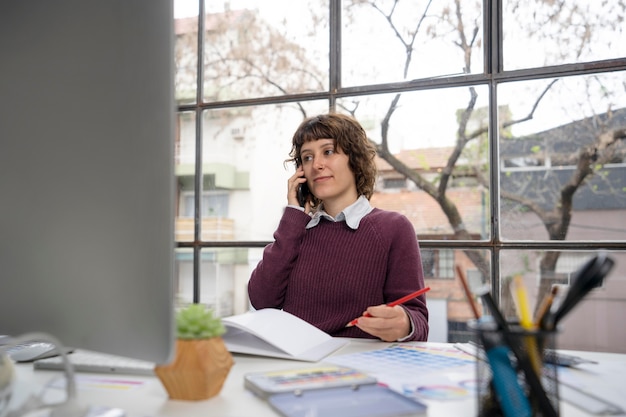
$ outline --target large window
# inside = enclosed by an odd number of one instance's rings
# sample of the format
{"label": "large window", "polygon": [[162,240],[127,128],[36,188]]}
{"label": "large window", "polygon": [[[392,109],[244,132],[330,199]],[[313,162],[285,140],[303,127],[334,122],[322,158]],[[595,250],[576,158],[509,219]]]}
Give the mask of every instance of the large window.
{"label": "large window", "polygon": [[623,351],[626,341],[617,318],[626,315],[626,72],[625,6],[619,0],[610,0],[599,7],[589,0],[552,2],[500,1],[329,0],[312,3],[281,0],[263,2],[242,0],[226,2],[175,0],[176,28],[176,96],[178,103],[177,159],[178,207],[177,227],[180,301],[214,304],[224,316],[248,309],[245,285],[277,225],[286,201],[286,183],[294,168],[286,164],[292,133],[304,117],[333,110],[355,116],[378,148],[379,179],[372,205],[405,214],[412,222],[421,244],[432,297],[448,300],[447,319],[455,330],[473,316],[453,272],[459,264],[475,287],[488,284],[503,309],[511,309],[508,283],[513,275],[523,275],[535,303],[554,285],[565,283],[575,268],[599,250],[608,250],[617,262],[612,274],[576,314],[596,317],[606,327],[593,346],[571,335],[588,333],[573,318],[564,331],[565,347]]}

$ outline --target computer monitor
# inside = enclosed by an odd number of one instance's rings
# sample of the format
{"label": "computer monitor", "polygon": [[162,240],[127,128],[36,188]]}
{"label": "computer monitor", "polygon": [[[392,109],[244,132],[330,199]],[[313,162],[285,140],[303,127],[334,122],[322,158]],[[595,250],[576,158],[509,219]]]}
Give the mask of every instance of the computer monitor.
{"label": "computer monitor", "polygon": [[174,253],[174,179],[173,8],[171,0],[2,0],[0,8],[0,333],[16,336],[35,331],[50,334],[65,345],[162,363],[172,356],[174,337],[173,257]]}

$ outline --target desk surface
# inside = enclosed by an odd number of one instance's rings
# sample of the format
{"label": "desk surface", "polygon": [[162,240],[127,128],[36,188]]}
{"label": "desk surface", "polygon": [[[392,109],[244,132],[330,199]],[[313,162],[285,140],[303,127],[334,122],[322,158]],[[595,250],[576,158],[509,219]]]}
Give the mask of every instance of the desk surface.
{"label": "desk surface", "polygon": [[[137,388],[126,390],[118,390],[102,388],[87,389],[79,385],[78,397],[82,404],[116,407],[125,410],[127,417],[171,417],[175,416],[196,417],[218,416],[223,417],[278,417],[277,413],[270,408],[265,401],[256,397],[243,387],[244,373],[283,370],[314,365],[309,362],[302,362],[234,354],[235,363],[230,372],[222,390],[216,397],[204,401],[192,402],[169,400],[165,391],[156,377],[126,377],[108,374],[105,378],[112,379],[117,378],[131,380],[139,383]],[[17,368],[17,377],[16,390],[19,394],[17,400],[29,390],[43,387],[62,374],[51,371],[34,371],[30,364],[19,364]],[[474,416],[476,412],[474,397],[461,400],[447,401],[424,401],[428,406],[428,416]],[[341,355],[366,351],[388,347],[388,343],[365,340],[353,340],[333,355]],[[600,362],[615,362],[626,365],[626,355],[620,354],[589,352],[567,352]],[[561,416],[574,417],[590,415],[567,403],[561,403]],[[97,374],[80,373],[78,376],[93,377]],[[57,391],[63,392],[59,387]]]}

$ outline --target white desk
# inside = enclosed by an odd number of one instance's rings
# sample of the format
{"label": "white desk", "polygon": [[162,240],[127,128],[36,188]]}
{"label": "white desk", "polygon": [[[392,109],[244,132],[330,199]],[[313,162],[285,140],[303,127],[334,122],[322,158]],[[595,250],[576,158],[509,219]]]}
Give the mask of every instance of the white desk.
{"label": "white desk", "polygon": [[[171,417],[175,416],[196,417],[275,417],[279,416],[264,402],[243,388],[243,375],[249,372],[271,371],[301,367],[312,366],[311,362],[302,362],[249,356],[234,354],[235,364],[232,368],[221,392],[215,397],[206,401],[191,402],[168,400],[167,394],[156,377],[130,377],[126,378],[145,382],[139,388],[121,392],[103,389],[86,390],[78,389],[78,399],[85,404],[117,407],[126,411],[128,417]],[[468,416],[475,416],[476,412],[474,397],[468,400],[456,401],[425,401],[428,405],[428,417]],[[58,377],[61,373],[50,371],[34,371],[30,364],[19,364],[17,368],[17,386],[20,396],[24,395],[25,389],[40,388],[52,379]],[[388,343],[364,340],[353,340],[334,354],[345,354],[388,347]],[[614,361],[626,364],[626,355],[620,354],[581,352],[567,352],[598,361]],[[561,402],[561,417],[576,417],[589,415],[572,405]],[[626,395],[626,388],[621,389]],[[114,376],[108,373],[107,378]]]}

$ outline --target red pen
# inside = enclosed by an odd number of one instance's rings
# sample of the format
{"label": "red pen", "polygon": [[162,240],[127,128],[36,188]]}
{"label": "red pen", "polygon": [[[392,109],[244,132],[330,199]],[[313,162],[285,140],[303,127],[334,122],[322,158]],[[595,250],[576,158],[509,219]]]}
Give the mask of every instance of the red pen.
{"label": "red pen", "polygon": [[[387,306],[393,307],[404,303],[409,300],[414,298],[430,290],[430,287],[426,287],[405,296],[399,299],[387,304]],[[358,317],[347,324],[346,327],[350,327],[356,325],[358,321]],[[366,312],[362,315],[365,317],[371,317],[371,315]]]}

